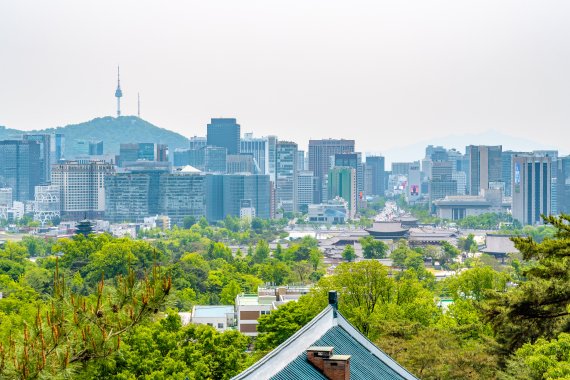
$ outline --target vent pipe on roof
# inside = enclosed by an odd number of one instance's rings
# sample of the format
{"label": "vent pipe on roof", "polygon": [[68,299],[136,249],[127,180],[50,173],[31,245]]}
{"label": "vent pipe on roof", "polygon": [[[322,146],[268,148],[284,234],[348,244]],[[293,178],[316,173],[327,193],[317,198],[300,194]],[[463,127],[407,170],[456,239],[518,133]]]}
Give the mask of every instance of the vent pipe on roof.
{"label": "vent pipe on roof", "polygon": [[328,297],[329,305],[331,305],[332,306],[334,310],[334,314],[332,315],[336,318],[337,317],[338,303],[338,296],[337,291],[333,290],[331,290],[330,292],[329,290]]}

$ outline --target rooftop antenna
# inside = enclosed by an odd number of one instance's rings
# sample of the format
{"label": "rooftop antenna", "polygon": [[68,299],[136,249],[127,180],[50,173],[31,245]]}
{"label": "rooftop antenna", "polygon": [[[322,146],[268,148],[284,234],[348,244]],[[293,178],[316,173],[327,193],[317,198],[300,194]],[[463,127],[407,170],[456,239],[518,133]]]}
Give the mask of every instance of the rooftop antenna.
{"label": "rooftop antenna", "polygon": [[117,99],[117,117],[120,117],[121,115],[120,104],[120,99],[122,96],[122,91],[120,85],[120,69],[118,65],[118,72],[117,70],[118,78],[117,88],[115,92],[115,96]]}

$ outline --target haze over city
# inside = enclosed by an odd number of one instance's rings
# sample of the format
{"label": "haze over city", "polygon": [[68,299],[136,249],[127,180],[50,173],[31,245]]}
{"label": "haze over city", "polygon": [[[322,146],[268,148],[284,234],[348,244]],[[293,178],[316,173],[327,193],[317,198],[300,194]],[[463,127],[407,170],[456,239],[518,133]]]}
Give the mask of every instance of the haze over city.
{"label": "haze over city", "polygon": [[[562,154],[570,151],[570,140],[562,138],[570,123],[570,46],[564,41],[570,30],[567,20],[570,3],[563,1],[392,2],[382,1],[314,1],[310,2],[224,1],[193,2],[105,1],[90,3],[57,0],[48,2],[26,1],[7,1],[0,3],[0,125],[26,130],[49,128],[84,121],[115,113],[116,65],[121,65],[124,115],[137,113],[137,92],[141,97],[141,118],[189,137],[203,134],[210,117],[236,117],[245,132],[252,131],[258,136],[272,134],[304,144],[311,138],[340,137],[356,139],[359,151],[384,153],[390,162],[390,153],[413,143],[437,143],[447,136],[484,133],[487,137],[479,143],[497,143],[517,150],[506,141],[486,141],[496,134],[533,141],[537,148],[558,148]],[[467,138],[457,149],[473,142]]]}

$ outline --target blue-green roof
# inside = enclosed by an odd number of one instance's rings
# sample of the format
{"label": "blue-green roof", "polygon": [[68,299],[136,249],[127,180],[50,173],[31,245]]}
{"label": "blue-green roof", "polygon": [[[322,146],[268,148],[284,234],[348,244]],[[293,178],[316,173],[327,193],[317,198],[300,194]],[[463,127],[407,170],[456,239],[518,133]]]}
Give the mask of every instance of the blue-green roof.
{"label": "blue-green roof", "polygon": [[325,310],[287,340],[251,367],[235,377],[234,380],[266,379],[281,380],[305,379],[310,380],[317,380],[326,379],[322,373],[307,360],[306,350],[312,346],[324,346],[333,347],[333,355],[350,355],[350,380],[372,380],[376,379],[387,380],[416,380],[415,376],[410,373],[372,343],[344,318],[341,314],[329,305]]}
{"label": "blue-green roof", "polygon": [[[314,346],[330,346],[334,347],[334,355],[351,355],[350,362],[350,380],[386,379],[384,380],[398,379],[403,378],[358,342],[347,332],[341,326],[335,326],[325,333],[320,339],[313,343]],[[304,379],[308,380],[327,379],[313,365],[308,362],[306,353],[302,353],[278,374],[270,379],[275,380],[281,380]]]}

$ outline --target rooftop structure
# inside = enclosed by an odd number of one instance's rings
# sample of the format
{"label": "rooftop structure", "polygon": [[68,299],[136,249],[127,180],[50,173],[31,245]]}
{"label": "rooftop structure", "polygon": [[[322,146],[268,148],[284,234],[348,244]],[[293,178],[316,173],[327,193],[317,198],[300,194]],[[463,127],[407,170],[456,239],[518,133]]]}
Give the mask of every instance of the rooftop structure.
{"label": "rooftop structure", "polygon": [[196,324],[203,324],[211,326],[220,331],[224,331],[235,326],[235,311],[233,306],[225,305],[195,305],[192,310],[191,318],[190,322]]}
{"label": "rooftop structure", "polygon": [[518,253],[519,251],[515,246],[513,241],[510,239],[514,236],[511,235],[497,234],[487,234],[485,241],[485,248],[481,250],[481,252],[492,255],[503,260],[508,254],[513,253]]}
{"label": "rooftop structure", "polygon": [[385,380],[400,379],[417,379],[415,377],[372,343],[344,318],[336,306],[336,292],[329,292],[329,305],[311,321],[296,333],[248,369],[233,378],[234,380],[257,379],[272,379],[277,380],[300,379],[340,379],[365,380],[381,379]]}
{"label": "rooftop structure", "polygon": [[365,229],[369,234],[376,239],[383,240],[395,240],[404,239],[408,237],[409,233],[407,228],[404,228],[400,222],[375,222],[371,228]]}

